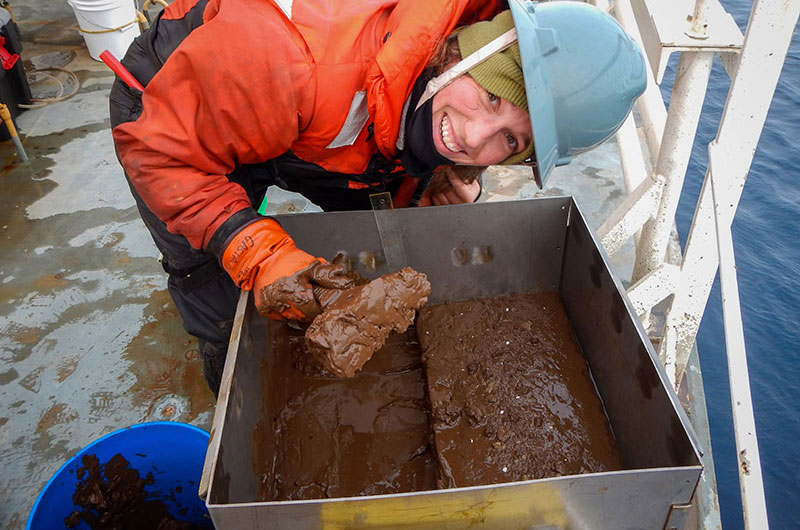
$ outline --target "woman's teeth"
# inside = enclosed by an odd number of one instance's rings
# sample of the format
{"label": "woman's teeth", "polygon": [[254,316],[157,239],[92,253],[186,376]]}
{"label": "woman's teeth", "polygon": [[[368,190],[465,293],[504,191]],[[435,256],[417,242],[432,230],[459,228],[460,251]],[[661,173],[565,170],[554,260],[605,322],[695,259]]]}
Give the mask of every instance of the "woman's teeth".
{"label": "woman's teeth", "polygon": [[446,114],[444,114],[441,121],[440,126],[440,131],[443,142],[446,148],[452,152],[459,152],[460,150],[457,144],[456,144],[451,136],[449,119],[448,119]]}

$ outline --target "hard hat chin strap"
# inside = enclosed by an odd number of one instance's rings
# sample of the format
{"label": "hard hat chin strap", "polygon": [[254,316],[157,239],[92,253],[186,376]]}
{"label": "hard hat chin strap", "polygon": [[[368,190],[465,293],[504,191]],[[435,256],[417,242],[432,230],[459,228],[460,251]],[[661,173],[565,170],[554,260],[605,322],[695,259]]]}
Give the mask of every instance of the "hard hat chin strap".
{"label": "hard hat chin strap", "polygon": [[438,76],[429,81],[415,108],[417,110],[440,90],[471,69],[486,60],[493,55],[502,51],[509,47],[517,41],[516,29],[513,28],[491,41]]}

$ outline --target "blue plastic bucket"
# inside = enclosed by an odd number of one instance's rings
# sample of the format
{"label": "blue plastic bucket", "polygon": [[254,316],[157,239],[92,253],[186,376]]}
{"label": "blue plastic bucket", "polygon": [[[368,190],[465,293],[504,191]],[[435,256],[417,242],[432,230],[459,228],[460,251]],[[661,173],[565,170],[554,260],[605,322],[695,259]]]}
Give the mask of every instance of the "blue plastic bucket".
{"label": "blue plastic bucket", "polygon": [[[95,454],[102,465],[119,453],[130,463],[130,467],[137,470],[142,478],[152,471],[154,484],[145,486],[146,500],[161,500],[172,517],[179,521],[190,522],[203,528],[213,528],[206,506],[197,493],[209,437],[207,432],[189,424],[174,422],[150,422],[136,425],[115,431],[92,442],[70,459],[54,474],[41,491],[32,509],[26,526],[26,530],[51,530],[65,527],[65,518],[80,508],[74,504],[72,498],[78,484],[77,469],[84,467],[82,456]],[[76,529],[82,530],[90,528],[84,521]]]}

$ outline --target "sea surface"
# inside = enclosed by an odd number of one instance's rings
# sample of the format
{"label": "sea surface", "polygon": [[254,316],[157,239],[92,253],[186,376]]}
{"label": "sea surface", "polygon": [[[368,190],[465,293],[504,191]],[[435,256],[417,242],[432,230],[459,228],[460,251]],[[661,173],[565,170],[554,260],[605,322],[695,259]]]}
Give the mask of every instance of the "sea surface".
{"label": "sea surface", "polygon": [[[733,233],[749,369],[770,524],[771,529],[800,529],[800,421],[798,411],[800,400],[800,32],[796,29],[733,224]],[[724,530],[744,528],[740,498],[719,287],[717,280],[701,324],[697,341],[706,394]],[[707,163],[707,145],[714,139],[730,83],[719,61],[715,61],[702,117],[677,215],[678,232],[684,245],[688,234]],[[721,0],[744,32],[752,5],[750,0]],[[668,100],[676,60],[661,88]]]}

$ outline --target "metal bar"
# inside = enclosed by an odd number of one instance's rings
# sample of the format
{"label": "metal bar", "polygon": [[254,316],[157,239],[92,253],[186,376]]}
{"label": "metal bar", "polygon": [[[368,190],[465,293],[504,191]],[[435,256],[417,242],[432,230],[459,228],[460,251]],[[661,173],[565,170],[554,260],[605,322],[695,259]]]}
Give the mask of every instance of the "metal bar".
{"label": "metal bar", "polygon": [[720,53],[719,56],[721,62],[726,72],[730,78],[734,78],[736,74],[738,68],[740,57],[739,53],[729,52],[727,53]]}
{"label": "metal bar", "polygon": [[642,230],[637,256],[632,275],[632,282],[637,281],[663,263],[667,246],[674,221],[678,203],[697,129],[713,60],[713,52],[683,52],[678,64],[664,136],[655,170],[655,174],[664,176],[665,184],[658,210],[652,222],[646,223]]}
{"label": "metal bar", "polygon": [[[656,164],[661,145],[667,117],[667,111],[658,86],[651,70],[647,67],[647,86],[645,91],[636,103],[636,107],[639,111],[650,154],[650,162],[652,166]],[[636,41],[644,50],[642,38],[637,26],[630,0],[616,0],[614,4],[614,15],[623,27]]]}
{"label": "metal bar", "polygon": [[384,256],[389,270],[393,272],[407,266],[407,259],[402,238],[402,233],[392,207],[392,200],[391,195],[387,192],[383,192],[370,195],[370,198],[383,249]]}
{"label": "metal bar", "polygon": [[697,528],[703,530],[722,530],[716,476],[711,442],[705,391],[697,348],[695,346],[689,359],[679,393],[680,400],[684,404],[694,432],[698,439],[698,444],[703,450],[701,457],[703,469],[694,497],[698,508],[697,521]]}
{"label": "metal bar", "polygon": [[228,410],[228,406],[231,396],[231,387],[244,323],[245,309],[249,299],[249,291],[240,291],[239,297],[224,367],[220,385],[220,389],[213,417],[211,434],[198,488],[198,495],[206,501],[214,474],[214,467],[217,460],[222,430]]}
{"label": "metal bar", "polygon": [[[732,83],[720,123],[717,138],[709,148],[709,164],[714,166],[716,175],[725,175],[725,184],[731,192],[725,204],[732,216],[736,209],[766,117],[800,11],[800,0],[758,0],[753,4],[738,68]],[[676,293],[667,314],[665,336],[675,343],[675,380],[679,382],[694,341],[718,265],[718,258],[715,253],[708,253],[707,249],[716,247],[715,221],[708,171],[707,171],[687,241],[682,268],[687,287]]]}
{"label": "metal bar", "polygon": [[[649,182],[647,197],[642,197],[640,187],[650,173],[648,166],[643,155],[642,146],[633,112],[631,113],[616,134],[622,171],[629,199],[636,192],[640,192],[639,197],[646,203],[637,207],[634,200],[626,200],[603,225],[599,233],[608,254],[614,254],[631,236],[635,235],[634,241],[638,244],[641,226],[650,217],[649,213],[631,216],[629,210],[634,208],[648,212],[654,209],[653,199],[657,201],[661,188]],[[595,6],[607,12],[611,11],[611,5],[606,0],[591,0]],[[659,114],[665,121],[666,111],[660,96],[656,102]],[[656,87],[652,94],[658,91],[650,71],[646,68],[648,77],[648,87]],[[648,144],[648,151],[652,159],[656,156]],[[627,226],[616,226],[617,222],[624,222]],[[635,224],[635,228],[631,229],[631,223]],[[634,23],[633,30],[637,30]],[[663,120],[661,128],[663,132]]]}
{"label": "metal bar", "polygon": [[586,0],[606,13],[610,13],[611,7],[610,0]]}
{"label": "metal bar", "polygon": [[670,510],[667,520],[664,526],[664,530],[676,530],[685,528],[692,506],[691,504],[684,504],[680,505],[673,505]]}
{"label": "metal bar", "polygon": [[690,24],[690,28],[687,34],[694,38],[700,39],[704,39],[708,37],[708,15],[710,7],[708,0],[696,0]]}
{"label": "metal bar", "polygon": [[626,189],[629,193],[637,188],[646,179],[649,174],[642,151],[642,147],[639,138],[634,119],[633,114],[630,114],[616,134],[622,170],[625,181]]}
{"label": "metal bar", "polygon": [[680,382],[683,370],[678,360],[685,353],[687,359],[693,345],[706,304],[717,267],[717,255],[706,251],[715,246],[713,230],[712,208],[710,195],[705,192],[706,184],[704,183],[685,248],[683,261],[681,266],[684,279],[684,289],[676,292],[666,311],[665,321],[664,340],[659,347],[659,357],[667,358],[668,340],[674,353],[669,373],[674,382]]}
{"label": "metal bar", "polygon": [[[646,178],[650,173],[643,155],[642,146],[636,126],[634,117],[631,113],[616,134],[619,156],[626,189],[629,195],[638,188],[643,182],[648,181],[654,199],[653,207],[657,202],[662,187]],[[633,235],[634,244],[638,245],[641,232],[641,227],[649,217],[649,213],[647,215],[635,220],[637,224],[631,235],[625,234],[623,241],[619,241],[620,246]],[[611,250],[606,247],[607,253],[614,254],[620,247]],[[655,208],[648,208],[651,212]]]}
{"label": "metal bar", "polygon": [[747,528],[768,529],[768,520],[762,474],[752,400],[741,313],[731,227],[732,217],[725,206],[720,205],[727,203],[727,192],[717,189],[718,185],[711,171],[711,186],[714,205],[720,268],[720,282],[729,377],[737,453],[739,478],[745,524]]}
{"label": "metal bar", "polygon": [[673,293],[676,287],[680,288],[680,267],[665,263],[662,266],[653,271],[628,289],[627,293],[637,315],[645,314],[654,306],[665,299]]}
{"label": "metal bar", "polygon": [[642,225],[650,218],[660,201],[660,193],[663,188],[662,181],[655,181],[647,179],[629,194],[623,202],[609,217],[597,231],[599,237],[605,250],[612,255],[619,250]]}
{"label": "metal bar", "polygon": [[[782,6],[775,3],[757,2],[753,7],[745,41],[746,45],[724,112],[717,139],[709,147],[709,170],[706,177],[709,181],[713,204],[720,268],[720,278],[731,396],[745,528],[769,528],[750,388],[735,266],[733,242],[730,227],[766,116],[800,10],[800,2]],[[774,40],[755,41],[756,46],[750,47],[750,36],[760,35],[772,28]],[[724,181],[714,178],[714,174],[734,177]],[[731,152],[723,148],[730,144],[739,148]],[[750,69],[754,82],[748,84],[746,80]],[[754,135],[753,121],[761,124]],[[734,112],[740,104],[746,112]],[[762,82],[765,78],[774,82]]]}
{"label": "metal bar", "polygon": [[631,5],[641,33],[648,60],[657,83],[661,83],[671,56],[674,52],[701,51],[718,53],[737,52],[741,47],[743,36],[732,16],[726,12],[719,0],[706,0],[699,2],[692,0],[672,0],[668,3],[661,0],[631,0]]}

